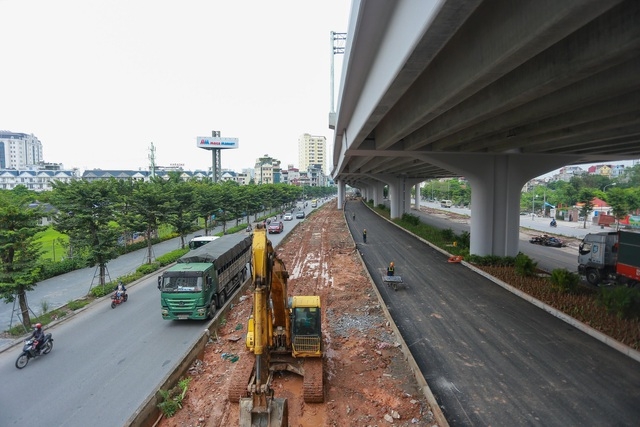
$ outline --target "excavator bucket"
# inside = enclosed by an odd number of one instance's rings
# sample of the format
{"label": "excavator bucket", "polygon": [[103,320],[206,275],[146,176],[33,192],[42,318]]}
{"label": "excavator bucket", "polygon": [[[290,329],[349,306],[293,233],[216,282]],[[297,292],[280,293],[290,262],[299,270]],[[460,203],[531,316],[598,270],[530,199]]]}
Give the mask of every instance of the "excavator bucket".
{"label": "excavator bucket", "polygon": [[254,408],[254,400],[251,398],[240,398],[240,410],[239,423],[240,427],[288,427],[288,411],[287,400],[283,398],[272,398],[268,400],[268,407],[264,408]]}

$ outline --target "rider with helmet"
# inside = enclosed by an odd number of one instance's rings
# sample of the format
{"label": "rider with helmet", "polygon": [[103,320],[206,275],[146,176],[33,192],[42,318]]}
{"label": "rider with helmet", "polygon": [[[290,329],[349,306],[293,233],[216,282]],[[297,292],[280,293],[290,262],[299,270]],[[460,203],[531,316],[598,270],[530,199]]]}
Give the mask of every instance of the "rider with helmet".
{"label": "rider with helmet", "polygon": [[36,345],[35,349],[38,353],[39,352],[42,345],[44,343],[45,335],[42,329],[42,324],[40,323],[35,324],[35,329],[32,334],[30,338],[34,340]]}
{"label": "rider with helmet", "polygon": [[115,291],[116,293],[116,298],[118,299],[122,299],[126,293],[126,288],[123,282],[121,281],[120,281],[117,286]]}

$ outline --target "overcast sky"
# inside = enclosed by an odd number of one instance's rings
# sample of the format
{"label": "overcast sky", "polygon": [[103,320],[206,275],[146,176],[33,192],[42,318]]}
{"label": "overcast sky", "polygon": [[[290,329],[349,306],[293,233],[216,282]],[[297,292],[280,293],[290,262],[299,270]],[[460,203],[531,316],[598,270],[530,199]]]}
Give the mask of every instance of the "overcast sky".
{"label": "overcast sky", "polygon": [[[0,129],[34,135],[42,141],[45,161],[63,164],[65,168],[94,169],[148,169],[151,142],[156,146],[156,165],[184,164],[186,170],[204,169],[211,166],[211,152],[196,147],[196,136],[210,136],[213,130],[220,130],[222,137],[239,137],[239,149],[222,151],[222,167],[237,170],[253,166],[256,158],[266,154],[298,167],[297,138],[304,133],[327,136],[329,151],[333,142],[333,131],[327,127],[330,107],[330,31],[346,32],[351,0],[188,0],[172,2],[161,0],[0,0],[0,16],[2,20],[0,84]],[[336,55],[335,96],[337,101],[342,58]]]}

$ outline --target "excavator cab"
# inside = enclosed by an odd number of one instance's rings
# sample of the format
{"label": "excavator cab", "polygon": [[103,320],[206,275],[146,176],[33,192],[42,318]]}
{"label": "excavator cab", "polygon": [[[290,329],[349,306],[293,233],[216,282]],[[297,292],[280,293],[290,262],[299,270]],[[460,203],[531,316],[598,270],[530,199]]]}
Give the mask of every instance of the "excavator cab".
{"label": "excavator cab", "polygon": [[292,355],[295,357],[322,357],[321,315],[320,300],[319,296],[294,296],[289,299],[289,304],[291,312],[292,336]]}

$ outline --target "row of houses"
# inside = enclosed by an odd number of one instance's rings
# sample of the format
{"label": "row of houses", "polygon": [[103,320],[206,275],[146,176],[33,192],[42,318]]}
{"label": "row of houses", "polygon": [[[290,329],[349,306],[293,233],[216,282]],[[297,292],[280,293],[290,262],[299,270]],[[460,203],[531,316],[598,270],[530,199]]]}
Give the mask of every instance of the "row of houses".
{"label": "row of houses", "polygon": [[[113,179],[132,181],[149,181],[154,175],[168,180],[170,172],[178,172],[183,180],[203,180],[211,177],[211,171],[198,170],[194,171],[164,169],[152,171],[144,170],[87,170],[81,173],[76,169],[71,170],[53,169],[31,169],[23,170],[5,169],[0,171],[0,189],[11,190],[19,186],[23,186],[30,190],[38,192],[51,190],[53,182],[57,181],[68,182],[78,179],[89,181]],[[240,173],[228,170],[222,172],[221,181],[235,181],[242,185],[247,185],[252,182],[257,184],[278,183],[300,186],[325,186],[330,185],[330,181],[322,172],[320,167],[311,166],[308,171],[300,171],[290,165],[287,170],[271,170],[267,181],[265,173],[260,175],[264,178],[259,183],[251,170]]]}

